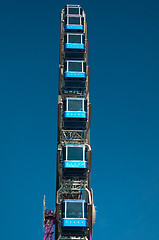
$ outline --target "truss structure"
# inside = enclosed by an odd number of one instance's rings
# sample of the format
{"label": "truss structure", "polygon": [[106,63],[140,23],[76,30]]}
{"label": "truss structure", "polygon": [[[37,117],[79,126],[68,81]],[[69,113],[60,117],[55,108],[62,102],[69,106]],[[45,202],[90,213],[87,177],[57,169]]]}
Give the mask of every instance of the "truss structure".
{"label": "truss structure", "polygon": [[[89,101],[90,79],[90,69],[88,65],[88,49],[87,28],[86,15],[80,5],[66,5],[65,8],[61,12],[60,35],[60,46],[59,69],[59,79],[58,102],[58,118],[57,141],[57,157],[56,180],[56,204],[55,211],[51,210],[47,211],[45,205],[45,196],[44,199],[43,224],[44,236],[44,240],[53,240],[53,225],[55,225],[55,240],[92,240],[92,234],[93,226],[95,219],[95,210],[93,202],[93,193],[91,187],[90,180],[90,176],[92,159],[92,155],[90,143],[90,129],[91,109],[91,105]],[[67,12],[69,8],[74,8],[79,9],[80,17],[83,21],[83,25],[82,36],[84,36],[84,52],[82,58],[86,66],[85,79],[85,87],[80,89],[81,88],[65,88],[65,76],[64,78],[65,71],[64,67],[65,61],[70,58],[66,55],[65,44],[65,37],[67,33],[65,26],[66,25],[65,21],[66,17],[69,17],[68,12]],[[66,199],[72,199],[73,201],[80,200],[84,199],[87,204],[88,214],[88,225],[86,231],[83,231],[81,235],[69,232],[69,235],[64,235],[62,231],[62,227],[61,222],[62,216],[61,203]],[[87,171],[80,175],[80,171],[77,176],[72,175],[70,176],[64,176],[63,171],[63,160],[62,147],[68,144],[79,145],[83,145],[87,146],[88,152],[88,157],[87,162],[88,166]],[[71,129],[71,127],[67,129],[64,128],[64,120],[63,116],[64,112],[64,100],[67,98],[85,98],[87,103],[87,114],[86,129]],[[75,30],[73,33],[78,34],[79,32]],[[71,55],[71,49],[69,55],[73,59]]]}

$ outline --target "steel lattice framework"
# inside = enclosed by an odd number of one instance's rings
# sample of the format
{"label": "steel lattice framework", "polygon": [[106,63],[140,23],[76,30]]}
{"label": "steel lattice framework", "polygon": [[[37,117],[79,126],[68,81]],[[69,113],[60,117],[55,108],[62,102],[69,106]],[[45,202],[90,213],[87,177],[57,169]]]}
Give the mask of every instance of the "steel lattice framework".
{"label": "steel lattice framework", "polygon": [[[93,202],[93,193],[90,184],[90,177],[92,157],[92,150],[90,144],[90,129],[91,109],[91,105],[89,101],[90,71],[88,64],[88,47],[86,15],[80,5],[66,5],[64,9],[61,12],[60,37],[60,47],[59,70],[58,110],[58,119],[57,142],[57,158],[56,181],[56,204],[55,211],[50,210],[46,211],[45,200],[45,196],[44,199],[43,222],[44,240],[53,240],[53,225],[55,225],[55,240],[92,240],[92,230],[95,219],[95,210]],[[64,157],[64,152],[67,147],[79,147],[86,149],[87,157],[87,167],[85,172],[82,172],[82,169],[76,169],[75,162],[71,163],[71,167],[67,175],[64,174],[64,169],[63,165]],[[68,118],[65,124],[64,111],[64,105],[66,100],[69,101],[69,99],[74,100],[82,100],[86,102],[85,110],[87,118],[84,127],[80,124],[82,120],[77,118],[75,113],[70,112],[74,117],[70,122]],[[64,212],[66,215],[66,202],[77,203],[75,202],[81,203],[81,206],[86,206],[85,211],[87,213],[87,217],[82,217],[82,224],[84,220],[88,223],[84,227],[78,226],[81,218],[74,219],[74,223],[78,220],[76,226],[68,226],[63,224],[63,220],[70,220],[71,223],[72,218],[63,217]],[[76,79],[72,77],[66,79],[65,67],[67,61],[74,62],[78,64],[85,64],[85,80],[76,77]],[[83,44],[73,43],[66,43],[71,35],[75,38],[81,37]],[[66,81],[68,81],[69,87],[66,86]],[[82,114],[78,110],[77,115]],[[75,127],[71,127],[71,123],[73,123]],[[79,50],[82,44],[83,49]],[[63,206],[65,206],[65,210],[63,211]],[[77,123],[72,122],[77,120]],[[81,24],[77,23],[78,20]],[[83,85],[80,87],[81,82]],[[75,76],[74,72],[72,75]],[[73,169],[71,173],[71,168]]]}

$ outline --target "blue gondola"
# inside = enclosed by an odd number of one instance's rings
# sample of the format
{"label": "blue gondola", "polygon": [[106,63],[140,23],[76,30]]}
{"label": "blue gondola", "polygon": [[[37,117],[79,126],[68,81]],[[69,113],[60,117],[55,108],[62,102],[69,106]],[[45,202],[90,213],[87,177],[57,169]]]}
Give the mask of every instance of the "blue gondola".
{"label": "blue gondola", "polygon": [[79,235],[83,235],[86,230],[88,227],[88,213],[87,202],[86,204],[85,200],[69,199],[64,199],[61,205],[61,216],[62,216],[61,220],[62,234],[64,235],[77,233],[75,234]]}
{"label": "blue gondola", "polygon": [[66,33],[64,37],[64,47],[65,55],[66,59],[82,59],[84,58],[85,44],[85,38],[84,34],[76,33]]}
{"label": "blue gondola", "polygon": [[62,151],[63,170],[63,173],[64,177],[84,177],[88,168],[88,154],[86,145],[82,144],[67,144],[63,146]]}
{"label": "blue gondola", "polygon": [[81,6],[79,5],[71,5],[69,4],[65,6],[65,15],[81,15],[82,17],[83,11],[83,10]]}
{"label": "blue gondola", "polygon": [[66,16],[65,17],[64,21],[65,25],[64,23],[65,27],[65,31],[68,32],[83,32],[84,30],[84,18],[82,16],[78,15],[68,15]]}
{"label": "blue gondola", "polygon": [[74,60],[68,60],[70,61],[65,61],[64,66],[64,88],[67,89],[81,89],[81,90],[85,89],[86,73],[86,63],[84,61]]}
{"label": "blue gondola", "polygon": [[63,128],[67,130],[84,130],[86,129],[87,115],[87,102],[85,98],[78,98],[68,97],[64,99],[63,106]]}

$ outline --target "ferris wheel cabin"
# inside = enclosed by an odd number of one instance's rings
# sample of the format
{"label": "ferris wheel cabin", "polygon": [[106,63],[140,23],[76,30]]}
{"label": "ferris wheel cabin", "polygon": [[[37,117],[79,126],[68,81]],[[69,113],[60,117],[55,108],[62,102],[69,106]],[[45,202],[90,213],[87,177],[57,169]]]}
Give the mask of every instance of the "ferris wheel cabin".
{"label": "ferris wheel cabin", "polygon": [[65,25],[65,31],[68,32],[83,32],[84,30],[84,18],[82,16],[78,15],[68,15],[66,16],[65,17],[64,23]]}
{"label": "ferris wheel cabin", "polygon": [[62,217],[61,219],[62,233],[67,235],[67,234],[69,235],[71,231],[71,234],[75,233],[78,235],[83,235],[83,234],[86,230],[88,227],[88,210],[87,203],[84,201],[86,200],[70,199],[64,199],[61,205],[61,213]]}
{"label": "ferris wheel cabin", "polygon": [[84,58],[85,44],[85,38],[84,34],[74,33],[66,33],[64,37],[64,45],[65,57],[68,59],[82,59]]}
{"label": "ferris wheel cabin", "polygon": [[64,63],[64,88],[67,89],[85,89],[86,73],[86,63],[84,61],[80,60],[66,60]]}
{"label": "ferris wheel cabin", "polygon": [[63,106],[63,128],[69,130],[84,130],[86,129],[87,115],[87,100],[84,98],[78,98],[68,97],[64,99]]}
{"label": "ferris wheel cabin", "polygon": [[86,145],[82,144],[66,144],[62,149],[62,153],[63,169],[63,173],[64,177],[84,177],[85,174],[88,169],[88,153]]}

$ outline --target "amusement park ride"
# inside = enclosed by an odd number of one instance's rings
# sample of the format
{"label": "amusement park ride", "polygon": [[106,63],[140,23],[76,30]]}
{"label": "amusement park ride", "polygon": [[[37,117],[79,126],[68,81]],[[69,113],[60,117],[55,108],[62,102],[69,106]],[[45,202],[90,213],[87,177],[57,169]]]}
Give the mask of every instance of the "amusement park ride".
{"label": "amusement park ride", "polygon": [[50,210],[46,210],[45,199],[44,195],[43,225],[44,235],[44,240],[53,240],[53,225],[55,225],[55,240],[92,240],[93,225],[95,220],[95,208],[93,202],[93,192],[90,185],[90,177],[92,157],[92,150],[90,144],[90,128],[91,106],[89,99],[89,95],[90,69],[88,65],[88,49],[87,28],[86,15],[81,6],[79,5],[66,5],[64,9],[61,12],[60,46],[59,80],[58,103],[58,120],[57,143],[57,161],[56,184],[56,204],[55,211]]}

